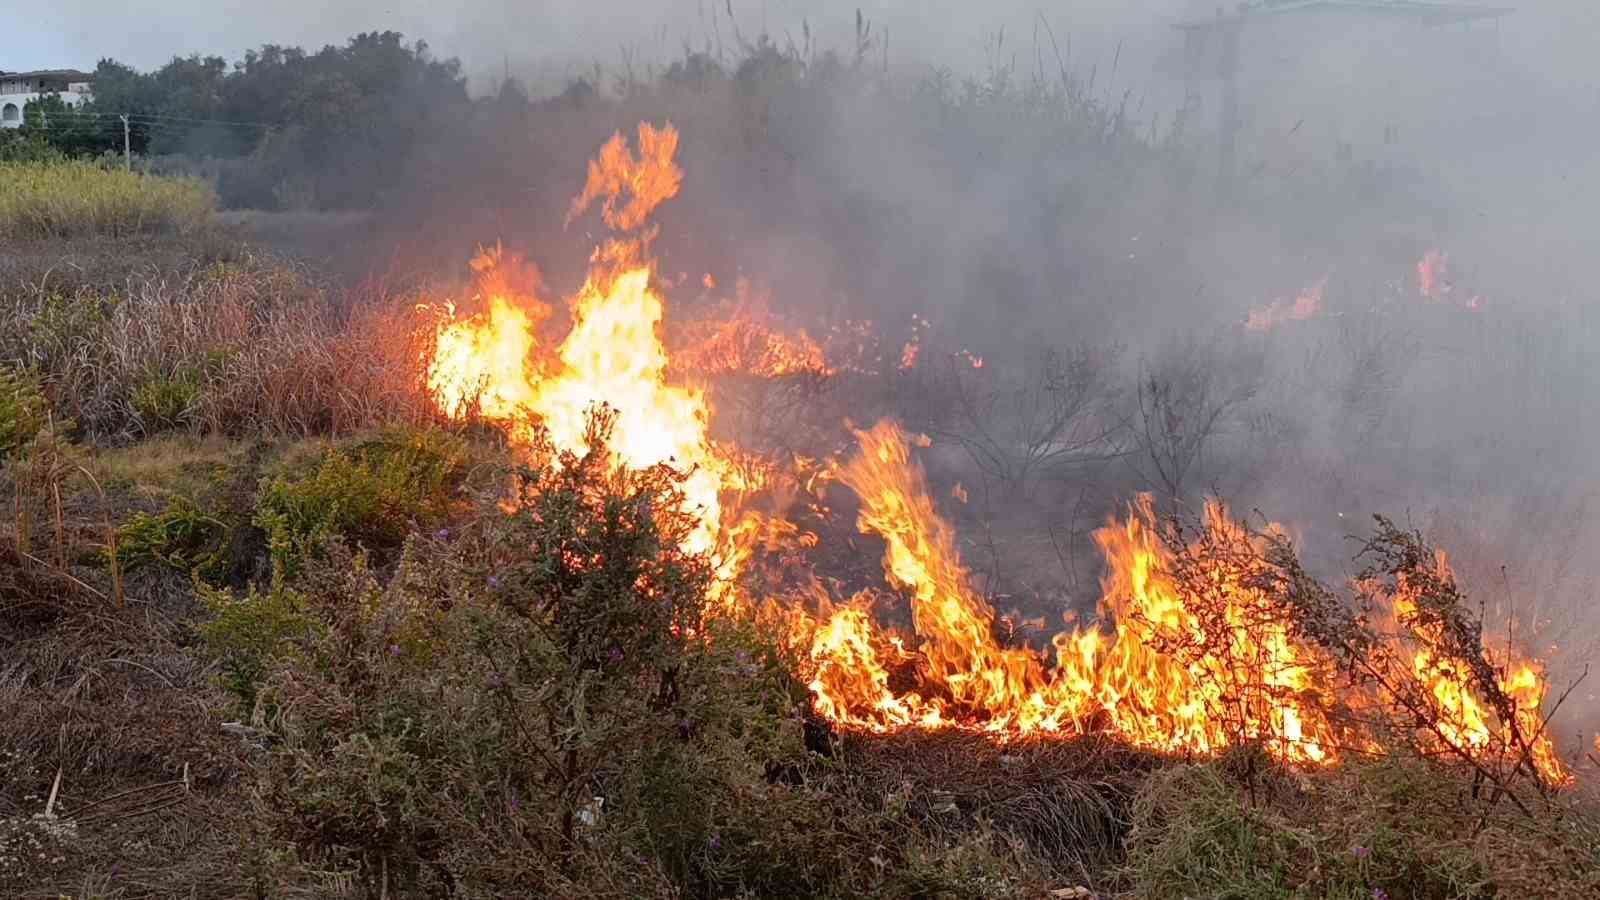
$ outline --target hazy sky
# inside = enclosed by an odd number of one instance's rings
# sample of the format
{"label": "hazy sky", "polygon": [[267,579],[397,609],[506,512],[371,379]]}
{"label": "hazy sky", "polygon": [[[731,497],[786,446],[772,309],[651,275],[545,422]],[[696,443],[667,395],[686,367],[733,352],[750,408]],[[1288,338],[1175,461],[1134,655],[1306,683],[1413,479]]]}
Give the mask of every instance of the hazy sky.
{"label": "hazy sky", "polygon": [[[614,62],[623,43],[674,53],[688,40],[698,44],[710,33],[711,5],[716,6],[725,39],[731,39],[723,0],[462,0],[446,3],[409,0],[172,0],[117,3],[107,0],[58,0],[30,5],[25,16],[10,16],[0,55],[0,69],[72,66],[90,68],[99,57],[110,56],[142,68],[157,66],[176,54],[215,53],[235,59],[244,49],[268,42],[316,47],[362,30],[393,29],[425,39],[443,55],[459,55],[475,70],[497,69],[504,59]],[[797,36],[802,18],[828,36],[848,37],[857,6],[872,20],[889,25],[891,48],[940,56],[980,57],[987,37],[1006,24],[1014,37],[1029,26],[1036,10],[1045,9],[1060,34],[1148,30],[1181,17],[1191,0],[1069,0],[1047,3],[1018,0],[859,0],[733,0],[733,12],[747,38],[764,29],[781,36],[787,28]]]}
{"label": "hazy sky", "polygon": [[[0,70],[92,66],[106,55],[142,68],[156,67],[175,55],[202,53],[237,59],[245,49],[269,42],[316,48],[363,30],[394,29],[429,42],[441,56],[459,56],[479,82],[498,74],[506,62],[526,80],[558,79],[593,62],[616,65],[626,44],[646,62],[675,56],[686,41],[699,45],[711,32],[711,6],[716,6],[724,40],[732,40],[722,0],[185,0],[54,0],[46,3],[0,0],[0,6],[27,10],[6,16],[6,33],[0,37]],[[890,31],[891,61],[901,65],[944,64],[966,71],[981,65],[999,27],[1007,27],[1007,54],[1031,55],[1033,24],[1042,10],[1062,40],[1071,35],[1081,63],[1105,62],[1118,41],[1126,41],[1127,76],[1137,80],[1152,64],[1156,48],[1171,40],[1170,23],[1214,8],[1211,0],[731,0],[735,16],[747,39],[762,30],[798,36],[800,21],[805,18],[828,46],[847,48],[856,7]],[[1502,0],[1519,11],[1500,25],[1507,52],[1522,57],[1567,89],[1600,91],[1594,48],[1600,45],[1600,5],[1587,0]]]}

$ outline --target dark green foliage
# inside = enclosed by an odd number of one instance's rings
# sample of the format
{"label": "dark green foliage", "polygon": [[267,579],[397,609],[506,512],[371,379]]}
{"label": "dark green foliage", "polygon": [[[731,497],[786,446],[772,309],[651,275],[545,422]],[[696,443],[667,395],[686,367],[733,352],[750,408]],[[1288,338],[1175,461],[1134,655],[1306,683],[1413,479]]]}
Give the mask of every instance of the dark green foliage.
{"label": "dark green foliage", "polygon": [[468,452],[464,440],[449,433],[431,430],[394,430],[369,440],[330,448],[305,472],[289,472],[265,480],[260,487],[253,522],[266,533],[274,564],[291,575],[307,555],[315,553],[323,542],[338,535],[372,550],[396,550],[411,528],[432,528],[448,520],[468,473]]}
{"label": "dark green foliage", "polygon": [[95,99],[82,119],[95,127],[70,131],[72,141],[59,147],[70,154],[122,150],[121,122],[112,130],[101,120],[107,115],[130,114],[130,141],[134,153],[228,159],[232,162],[219,168],[219,191],[230,204],[270,208],[287,205],[284,187],[298,173],[314,172],[305,185],[310,200],[323,207],[366,205],[399,182],[410,148],[449,130],[469,105],[458,62],[433,59],[425,42],[406,43],[397,31],[358,33],[342,46],[329,45],[316,52],[270,44],[249,52],[232,67],[220,56],[177,57],[158,70],[143,74],[112,60],[101,60],[95,74]]}

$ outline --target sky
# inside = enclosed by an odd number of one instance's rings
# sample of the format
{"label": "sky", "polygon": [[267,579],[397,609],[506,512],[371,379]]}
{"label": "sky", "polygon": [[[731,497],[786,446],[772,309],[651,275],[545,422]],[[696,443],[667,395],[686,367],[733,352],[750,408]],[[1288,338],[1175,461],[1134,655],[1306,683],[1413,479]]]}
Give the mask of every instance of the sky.
{"label": "sky", "polygon": [[549,70],[618,60],[624,45],[676,54],[686,41],[699,45],[712,33],[712,5],[725,39],[732,39],[725,10],[729,7],[746,38],[763,31],[798,35],[805,20],[832,45],[848,45],[856,8],[881,27],[887,26],[892,51],[959,65],[979,60],[999,28],[1008,27],[1015,43],[1019,32],[1030,33],[1037,12],[1044,9],[1062,38],[1073,32],[1081,42],[1097,43],[1113,33],[1137,36],[1180,18],[1197,5],[1189,0],[1068,0],[1051,3],[996,0],[979,4],[966,0],[659,0],[462,0],[450,3],[397,0],[277,0],[173,0],[115,3],[108,0],[58,0],[30,5],[26,16],[6,16],[8,33],[0,51],[0,68],[89,67],[106,55],[141,68],[156,67],[175,55],[218,54],[235,59],[246,49],[266,42],[316,47],[363,30],[393,29],[426,41],[442,54],[460,56],[472,73],[498,71],[508,62]]}
{"label": "sky", "polygon": [[[716,30],[731,42],[727,7],[746,38],[765,30],[780,38],[799,34],[802,20],[823,37],[824,46],[848,47],[856,8],[889,33],[892,62],[916,65],[941,64],[969,72],[989,60],[998,32],[1007,29],[1007,54],[1031,55],[1034,26],[1042,14],[1063,42],[1071,36],[1080,60],[1105,64],[1119,42],[1131,67],[1155,65],[1159,46],[1171,45],[1170,23],[1211,11],[1213,0],[782,0],[438,0],[170,0],[117,3],[112,0],[55,0],[49,3],[0,0],[0,11],[13,4],[27,13],[0,16],[8,24],[0,52],[0,70],[92,66],[107,55],[140,68],[157,67],[175,55],[216,54],[235,60],[247,49],[267,42],[315,48],[365,30],[393,29],[426,41],[442,56],[459,56],[475,81],[489,83],[508,66],[525,81],[559,80],[596,62],[617,65],[626,47],[645,62],[672,58],[687,43],[702,45]],[[1592,49],[1600,40],[1600,11],[1588,0],[1501,0],[1519,11],[1500,27],[1509,50],[1548,70],[1552,79],[1591,89],[1596,83]]]}

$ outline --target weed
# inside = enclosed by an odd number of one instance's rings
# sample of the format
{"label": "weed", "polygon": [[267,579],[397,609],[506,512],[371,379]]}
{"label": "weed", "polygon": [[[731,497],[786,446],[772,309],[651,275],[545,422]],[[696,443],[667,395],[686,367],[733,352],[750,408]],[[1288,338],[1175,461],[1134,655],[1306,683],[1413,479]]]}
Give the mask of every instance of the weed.
{"label": "weed", "polygon": [[274,565],[289,575],[326,540],[340,535],[375,550],[396,549],[412,528],[431,528],[448,520],[468,472],[468,450],[462,438],[437,430],[394,430],[369,440],[328,449],[306,475],[283,474],[266,480],[260,488],[253,522],[266,533]]}
{"label": "weed", "polygon": [[201,386],[198,378],[191,372],[182,372],[174,376],[152,375],[135,389],[130,399],[130,404],[143,432],[147,434],[162,430],[180,427],[187,424],[200,394]]}
{"label": "weed", "polygon": [[206,513],[188,499],[180,497],[159,514],[137,514],[117,531],[117,562],[127,571],[152,562],[164,563],[186,573],[192,572],[204,580],[215,583],[225,576],[226,526],[224,522]]}

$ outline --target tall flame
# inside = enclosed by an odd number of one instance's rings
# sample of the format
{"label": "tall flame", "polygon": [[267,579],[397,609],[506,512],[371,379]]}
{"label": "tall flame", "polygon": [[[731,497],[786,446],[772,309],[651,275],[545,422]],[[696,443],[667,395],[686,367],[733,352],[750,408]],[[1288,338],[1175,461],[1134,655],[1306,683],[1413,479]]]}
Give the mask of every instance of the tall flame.
{"label": "tall flame", "polygon": [[[1167,751],[1208,753],[1239,742],[1257,743],[1288,762],[1333,763],[1346,748],[1377,749],[1371,739],[1334,720],[1341,706],[1328,653],[1297,635],[1290,614],[1275,602],[1264,547],[1217,503],[1206,506],[1198,545],[1227,547],[1228,554],[1187,553],[1178,535],[1163,531],[1148,498],[1094,535],[1107,563],[1098,625],[1056,634],[1048,655],[997,638],[996,617],[961,560],[954,529],[939,514],[907,433],[886,420],[854,434],[859,449],[846,463],[825,469],[796,461],[789,482],[814,482],[825,470],[859,497],[858,528],[882,539],[884,576],[908,600],[914,635],[895,634],[877,625],[867,593],[836,605],[813,579],[816,615],[795,606],[780,616],[789,645],[800,649],[817,712],[839,725],[876,730],[955,727],[1001,734],[1110,732],[1136,745]],[[475,414],[505,424],[512,438],[528,439],[541,427],[557,449],[583,452],[589,410],[604,403],[615,413],[610,450],[617,465],[640,468],[666,464],[682,473],[685,502],[698,521],[684,548],[710,557],[718,577],[707,599],[707,614],[742,614],[754,608],[740,594],[739,575],[758,547],[794,549],[815,543],[792,522],[746,508],[745,495],[778,481],[775,467],[710,440],[711,403],[703,388],[677,381],[675,373],[834,374],[821,349],[806,336],[785,336],[752,317],[711,326],[698,346],[672,360],[661,338],[665,310],[649,251],[652,211],[681,188],[675,129],[639,126],[636,155],[619,133],[602,148],[568,214],[569,222],[599,201],[601,219],[613,233],[594,251],[586,281],[569,302],[570,323],[558,342],[540,339],[551,306],[540,300],[537,273],[495,250],[474,260],[482,311],[465,317],[443,308],[424,379],[442,414],[456,418]],[[1422,641],[1394,659],[1429,689],[1439,710],[1442,739],[1486,753],[1505,748],[1508,728],[1472,689],[1470,679],[1421,651]],[[1505,654],[1500,679],[1533,766],[1554,783],[1565,774],[1538,717],[1546,686],[1538,667]],[[1321,306],[1321,283],[1267,319],[1305,318]],[[1397,623],[1411,622],[1403,590],[1391,603]],[[902,366],[915,365],[916,338],[902,352]],[[1418,266],[1425,294],[1434,290],[1431,271]]]}
{"label": "tall flame", "polygon": [[[1134,504],[1126,521],[1107,524],[1094,535],[1107,561],[1101,612],[1106,626],[1075,629],[1053,637],[1054,667],[1026,647],[1002,647],[994,633],[995,613],[978,595],[959,556],[951,529],[937,514],[905,433],[890,422],[856,433],[860,451],[838,474],[861,498],[860,526],[885,540],[884,570],[890,583],[908,594],[918,644],[909,652],[903,641],[878,629],[862,601],[828,609],[811,628],[812,687],[819,712],[837,723],[875,730],[917,727],[956,727],[1009,734],[1109,731],[1136,745],[1168,752],[1210,753],[1241,742],[1255,742],[1280,759],[1301,764],[1336,763],[1343,751],[1380,752],[1382,747],[1340,711],[1357,697],[1339,697],[1330,653],[1296,635],[1289,611],[1274,603],[1264,547],[1218,503],[1207,504],[1196,543],[1228,549],[1220,554],[1192,553],[1186,563],[1202,567],[1179,586],[1171,537],[1163,535],[1148,496]],[[1446,739],[1468,751],[1504,750],[1509,730],[1488,711],[1466,677],[1418,653],[1407,658],[1438,700]],[[1528,745],[1531,764],[1549,784],[1567,778],[1539,717],[1546,684],[1536,664],[1508,659],[1501,687],[1516,703],[1517,727]],[[892,669],[915,667],[915,689],[892,691]],[[1393,601],[1403,622],[1406,599]]]}

